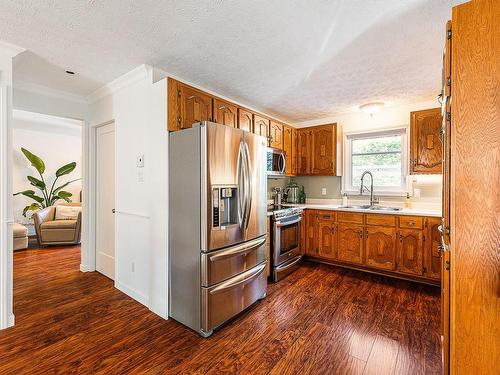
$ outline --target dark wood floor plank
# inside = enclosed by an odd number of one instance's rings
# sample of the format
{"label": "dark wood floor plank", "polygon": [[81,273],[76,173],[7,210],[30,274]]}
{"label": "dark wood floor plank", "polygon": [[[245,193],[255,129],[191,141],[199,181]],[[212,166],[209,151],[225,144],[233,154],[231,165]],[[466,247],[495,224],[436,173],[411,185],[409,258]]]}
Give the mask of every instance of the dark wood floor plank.
{"label": "dark wood floor plank", "polygon": [[115,289],[112,281],[97,273],[83,273],[79,271],[80,251],[78,247],[36,249],[14,252],[14,309],[17,326],[0,332],[0,374],[181,374],[355,374],[390,371],[396,374],[436,374],[440,373],[439,292],[436,288],[330,266],[305,262],[297,271],[276,284],[270,284],[267,297],[206,340],[173,320],[163,320],[132,299]]}

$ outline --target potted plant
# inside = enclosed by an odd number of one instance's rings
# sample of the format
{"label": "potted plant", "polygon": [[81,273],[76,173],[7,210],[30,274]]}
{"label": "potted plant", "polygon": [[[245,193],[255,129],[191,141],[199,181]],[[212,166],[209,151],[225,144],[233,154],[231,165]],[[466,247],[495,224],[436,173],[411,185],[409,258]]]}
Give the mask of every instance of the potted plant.
{"label": "potted plant", "polygon": [[31,185],[39,190],[38,194],[33,190],[26,190],[15,193],[14,196],[19,195],[23,195],[35,201],[23,209],[23,215],[25,218],[28,211],[34,211],[54,205],[59,200],[63,200],[69,203],[71,202],[72,193],[64,190],[63,189],[70,184],[81,179],[72,180],[56,187],[56,183],[60,177],[70,174],[76,167],[76,162],[69,163],[61,167],[56,171],[54,180],[49,190],[44,176],[45,168],[45,163],[41,158],[27,150],[28,149],[21,148],[22,152],[36,170],[40,178],[29,176],[27,178]]}

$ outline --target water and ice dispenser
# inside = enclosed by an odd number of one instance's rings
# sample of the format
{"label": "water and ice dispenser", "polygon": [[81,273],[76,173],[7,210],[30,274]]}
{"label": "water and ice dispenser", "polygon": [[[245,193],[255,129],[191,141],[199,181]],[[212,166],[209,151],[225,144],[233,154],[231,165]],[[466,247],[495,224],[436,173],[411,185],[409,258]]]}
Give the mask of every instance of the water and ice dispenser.
{"label": "water and ice dispenser", "polygon": [[215,228],[219,227],[223,230],[226,226],[238,224],[238,189],[235,187],[218,187],[212,189],[212,227]]}

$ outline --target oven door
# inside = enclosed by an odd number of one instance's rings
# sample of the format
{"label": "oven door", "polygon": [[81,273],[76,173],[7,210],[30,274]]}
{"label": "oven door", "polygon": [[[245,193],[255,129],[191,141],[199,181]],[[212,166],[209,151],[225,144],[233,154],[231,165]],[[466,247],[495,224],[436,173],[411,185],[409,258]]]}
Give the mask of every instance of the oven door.
{"label": "oven door", "polygon": [[275,267],[300,254],[300,225],[302,218],[300,215],[276,221],[275,220],[273,229],[274,239],[273,266]]}

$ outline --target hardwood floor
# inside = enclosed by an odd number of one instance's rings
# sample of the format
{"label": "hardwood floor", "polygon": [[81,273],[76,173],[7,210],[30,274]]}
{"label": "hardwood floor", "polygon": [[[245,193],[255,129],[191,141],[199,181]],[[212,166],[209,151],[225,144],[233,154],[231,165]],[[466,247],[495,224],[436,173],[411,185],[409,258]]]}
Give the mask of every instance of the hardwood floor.
{"label": "hardwood floor", "polygon": [[15,374],[77,373],[84,374],[378,374],[437,374],[441,373],[439,323],[439,289],[432,287],[319,264],[306,263],[296,272],[278,283],[269,286],[268,297],[208,339],[204,339],[173,320],[165,321],[114,288],[113,282],[100,274],[79,272],[79,247],[20,251],[14,254],[14,287],[16,326],[0,332],[0,374]]}

